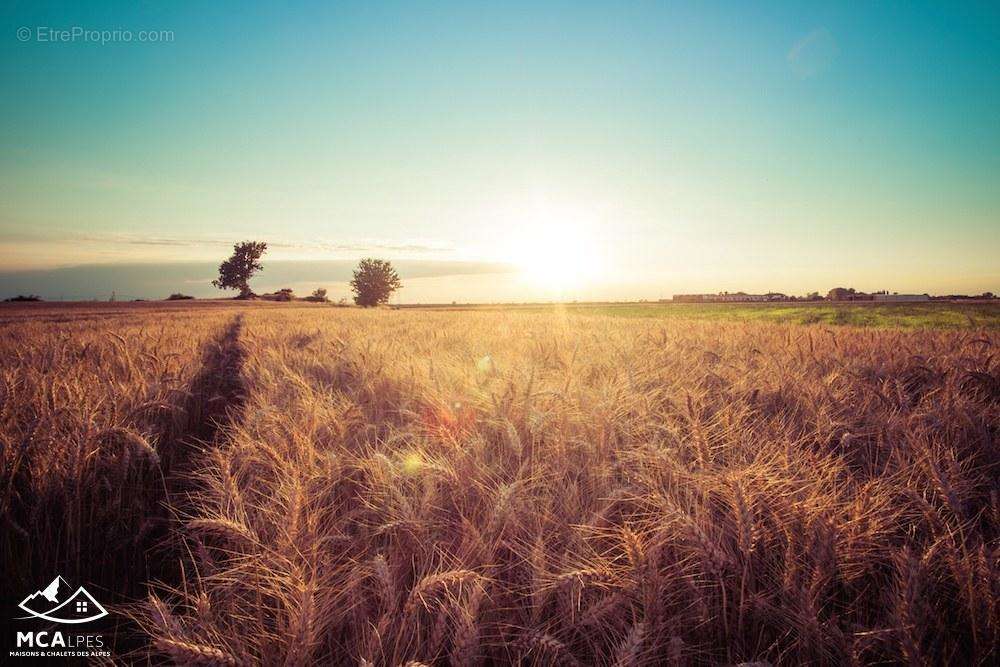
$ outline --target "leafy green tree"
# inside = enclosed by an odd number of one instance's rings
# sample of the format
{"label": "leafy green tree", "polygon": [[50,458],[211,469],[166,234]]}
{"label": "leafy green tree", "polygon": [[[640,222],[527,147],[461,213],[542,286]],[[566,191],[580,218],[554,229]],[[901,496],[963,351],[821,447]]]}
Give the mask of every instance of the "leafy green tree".
{"label": "leafy green tree", "polygon": [[250,279],[263,268],[260,260],[267,248],[267,243],[255,241],[245,241],[234,245],[233,255],[219,266],[219,277],[211,283],[216,287],[222,289],[230,289],[239,290],[241,298],[245,298],[253,294],[248,284]]}
{"label": "leafy green tree", "polygon": [[354,300],[356,304],[366,307],[387,303],[393,292],[403,286],[390,262],[378,259],[366,258],[361,260],[350,283],[355,295]]}

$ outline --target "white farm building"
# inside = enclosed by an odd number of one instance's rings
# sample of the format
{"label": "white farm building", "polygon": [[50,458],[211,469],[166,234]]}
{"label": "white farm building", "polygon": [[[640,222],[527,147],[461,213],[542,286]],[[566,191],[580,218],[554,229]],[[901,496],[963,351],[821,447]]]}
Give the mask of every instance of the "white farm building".
{"label": "white farm building", "polygon": [[916,302],[929,301],[930,299],[929,294],[874,294],[873,298],[875,302]]}

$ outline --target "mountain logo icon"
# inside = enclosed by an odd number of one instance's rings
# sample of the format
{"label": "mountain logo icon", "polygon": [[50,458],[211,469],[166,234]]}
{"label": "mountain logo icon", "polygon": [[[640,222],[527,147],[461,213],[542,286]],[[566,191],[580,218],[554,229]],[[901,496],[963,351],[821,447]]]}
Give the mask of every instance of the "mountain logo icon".
{"label": "mountain logo icon", "polygon": [[62,576],[57,576],[48,586],[27,596],[18,606],[31,616],[21,618],[37,618],[57,623],[76,624],[94,621],[109,614],[82,585],[74,591],[68,582]]}

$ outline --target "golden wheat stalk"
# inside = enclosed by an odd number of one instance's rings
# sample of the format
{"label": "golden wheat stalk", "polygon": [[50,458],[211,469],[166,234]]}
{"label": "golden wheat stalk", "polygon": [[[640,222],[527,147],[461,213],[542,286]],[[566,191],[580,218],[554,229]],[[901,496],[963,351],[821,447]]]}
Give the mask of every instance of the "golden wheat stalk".
{"label": "golden wheat stalk", "polygon": [[426,606],[426,598],[430,597],[451,586],[458,586],[468,582],[480,582],[483,577],[474,571],[457,569],[438,573],[426,576],[411,590],[404,607],[404,617],[414,612],[418,606]]}
{"label": "golden wheat stalk", "polygon": [[232,655],[216,647],[177,640],[161,638],[154,641],[156,648],[171,657],[179,665],[197,665],[205,667],[235,667],[245,664]]}

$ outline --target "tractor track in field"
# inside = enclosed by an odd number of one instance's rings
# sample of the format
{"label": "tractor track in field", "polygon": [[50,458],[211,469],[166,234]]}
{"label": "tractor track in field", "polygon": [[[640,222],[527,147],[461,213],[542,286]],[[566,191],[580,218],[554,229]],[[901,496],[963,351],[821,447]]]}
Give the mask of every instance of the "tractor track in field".
{"label": "tractor track in field", "polygon": [[243,315],[237,315],[218,338],[211,342],[204,351],[201,371],[191,381],[189,394],[183,405],[186,416],[185,426],[181,431],[173,434],[164,457],[165,468],[168,472],[168,487],[175,485],[196,467],[201,453],[218,440],[226,424],[237,422],[241,419],[246,397],[246,391],[243,373],[246,351],[240,338],[243,326]]}
{"label": "tractor track in field", "polygon": [[[189,391],[182,405],[184,418],[181,422],[164,425],[164,436],[158,449],[161,459],[162,483],[162,511],[157,519],[157,528],[143,538],[147,577],[140,584],[143,596],[149,591],[164,587],[179,587],[183,581],[184,562],[187,558],[182,521],[190,506],[190,495],[195,489],[193,475],[204,463],[204,454],[223,440],[226,425],[240,422],[246,398],[246,388],[243,373],[246,351],[241,340],[244,316],[236,315],[222,333],[204,347],[201,368],[191,381]],[[131,636],[117,644],[127,651],[141,651],[147,639],[129,631]]]}

